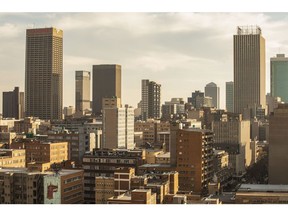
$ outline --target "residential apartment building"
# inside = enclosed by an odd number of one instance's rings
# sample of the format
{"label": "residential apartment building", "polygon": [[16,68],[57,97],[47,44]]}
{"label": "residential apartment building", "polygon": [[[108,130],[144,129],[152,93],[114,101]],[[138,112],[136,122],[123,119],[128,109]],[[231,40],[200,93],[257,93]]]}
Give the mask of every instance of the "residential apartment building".
{"label": "residential apartment building", "polygon": [[145,163],[145,153],[141,150],[126,150],[128,149],[101,150],[95,149],[92,153],[84,155],[83,161],[82,165],[84,170],[84,187],[85,203],[95,203],[95,177],[101,176],[106,177],[114,177],[114,173],[117,168],[126,167],[130,167],[135,168],[137,174],[138,166],[139,166]]}
{"label": "residential apartment building", "polygon": [[150,118],[155,119],[159,119],[161,116],[161,85],[153,81],[146,80],[142,80],[141,105],[141,112],[142,120],[145,121]]}
{"label": "residential apartment building", "polygon": [[212,146],[214,142],[213,138],[213,134],[210,130],[192,129],[179,129],[177,132],[177,142],[176,151],[177,167],[176,169],[179,174],[179,190],[188,192],[192,191],[196,193],[202,194],[206,193],[208,188],[208,184],[211,180],[214,172],[213,167],[213,148]]}

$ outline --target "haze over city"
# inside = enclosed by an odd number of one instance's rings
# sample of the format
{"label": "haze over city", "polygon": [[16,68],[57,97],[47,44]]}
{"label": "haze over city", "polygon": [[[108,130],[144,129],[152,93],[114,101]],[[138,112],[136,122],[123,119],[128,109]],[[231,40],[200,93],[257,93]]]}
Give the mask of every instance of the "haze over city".
{"label": "haze over city", "polygon": [[[259,25],[266,40],[266,92],[270,92],[269,59],[279,53],[288,53],[287,28],[288,13],[0,13],[0,42],[1,50],[0,57],[2,78],[0,82],[0,92],[12,90],[14,86],[19,86],[21,91],[24,91],[25,78],[25,32],[27,28],[33,28],[54,27],[62,29],[64,34],[64,71],[64,106],[75,105],[75,70],[92,70],[92,65],[99,64],[120,64],[122,68],[122,103],[136,107],[141,98],[141,79],[147,79],[154,80],[162,85],[162,95],[161,104],[173,97],[182,97],[187,102],[187,97],[191,97],[191,92],[197,90],[203,91],[206,84],[213,81],[220,87],[220,107],[225,109],[225,81],[233,81],[233,36],[238,25]],[[0,101],[2,101],[2,94],[0,94]]]}

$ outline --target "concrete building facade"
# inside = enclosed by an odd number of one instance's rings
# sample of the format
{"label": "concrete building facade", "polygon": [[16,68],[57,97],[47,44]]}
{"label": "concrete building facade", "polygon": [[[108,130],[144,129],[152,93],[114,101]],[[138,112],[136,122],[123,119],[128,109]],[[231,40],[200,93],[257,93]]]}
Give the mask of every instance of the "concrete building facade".
{"label": "concrete building facade", "polygon": [[220,107],[220,88],[213,82],[209,83],[205,86],[205,96],[211,97],[212,99],[212,107],[216,107],[218,110]]}
{"label": "concrete building facade", "polygon": [[244,109],[253,109],[256,107],[260,107],[265,108],[266,104],[266,100],[265,95],[266,94],[265,87],[266,84],[265,79],[265,39],[263,38],[261,28],[257,26],[237,26],[237,34],[233,36],[234,52],[234,112],[239,113],[244,113]]}
{"label": "concrete building facade", "polygon": [[288,173],[284,171],[288,169],[288,159],[287,155],[288,147],[287,143],[288,137],[288,104],[280,104],[276,110],[270,115],[269,124],[270,124],[269,129],[269,145],[268,176],[269,184],[288,184]]}
{"label": "concrete building facade", "polygon": [[40,28],[38,29],[27,29],[26,34],[26,53],[25,76],[25,102],[26,116],[38,117],[41,119],[49,120],[54,119],[62,119],[63,99],[63,31],[55,28]]}
{"label": "concrete building facade", "polygon": [[[103,103],[102,101],[103,107],[103,134],[102,148],[111,149],[119,148],[134,149],[134,109],[126,105],[123,107],[119,107],[119,105],[115,100],[115,98],[103,98]],[[110,101],[115,101],[114,103]]]}
{"label": "concrete building facade", "polygon": [[157,119],[161,118],[161,85],[153,81],[146,80],[142,80],[141,105],[141,112],[142,120],[145,121],[150,118]]}
{"label": "concrete building facade", "polygon": [[76,71],[75,74],[75,104],[76,112],[83,114],[85,110],[90,110],[91,108],[90,88],[91,84],[91,76],[89,71]]}
{"label": "concrete building facade", "polygon": [[188,192],[192,191],[196,193],[203,194],[207,193],[208,188],[208,184],[212,179],[214,171],[213,170],[213,150],[212,146],[214,142],[213,138],[213,134],[210,130],[192,129],[183,129],[177,131],[177,147],[176,151],[177,163],[177,167],[176,169],[179,174],[179,190]]}
{"label": "concrete building facade", "polygon": [[15,87],[13,91],[7,92],[3,92],[2,106],[3,118],[11,118],[20,119],[24,118],[24,114],[25,108],[24,110],[25,105],[24,100],[24,92],[20,92],[19,87]]}
{"label": "concrete building facade", "polygon": [[101,114],[102,106],[102,100],[103,98],[107,98],[116,97],[121,99],[121,65],[113,64],[115,65],[93,65],[93,71],[92,98],[93,96],[92,105],[92,110],[93,114]]}
{"label": "concrete building facade", "polygon": [[227,112],[234,112],[234,82],[232,81],[230,82],[226,82],[226,108]]}

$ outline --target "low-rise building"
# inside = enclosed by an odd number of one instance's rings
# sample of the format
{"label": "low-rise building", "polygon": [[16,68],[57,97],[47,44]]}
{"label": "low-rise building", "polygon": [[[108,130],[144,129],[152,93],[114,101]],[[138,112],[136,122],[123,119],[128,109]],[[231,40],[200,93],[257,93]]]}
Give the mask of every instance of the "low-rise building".
{"label": "low-rise building", "polygon": [[156,193],[154,193],[150,190],[152,189],[136,189],[132,191],[124,193],[118,196],[114,196],[108,199],[107,204],[156,204]]}
{"label": "low-rise building", "polygon": [[242,184],[236,193],[235,202],[237,204],[287,204],[288,202],[288,186],[286,185],[275,185],[267,184],[269,185],[253,184]]}
{"label": "low-rise building", "polygon": [[68,160],[68,143],[66,142],[54,142],[56,143],[48,142],[43,142],[35,140],[27,139],[23,139],[21,140],[15,140],[11,145],[11,149],[25,149],[26,155],[26,164],[30,163],[31,162],[50,163],[51,164],[56,163],[60,163],[64,161]]}
{"label": "low-rise building", "polygon": [[48,173],[36,172],[31,172],[25,168],[2,168],[0,171],[0,204],[44,204],[44,196],[43,177]]}
{"label": "low-rise building", "polygon": [[83,170],[78,170],[72,169],[74,170],[63,169],[58,172],[44,176],[44,204],[84,204],[84,195],[83,184],[84,180],[83,175]]}
{"label": "low-rise building", "polygon": [[0,167],[4,167],[6,168],[10,167],[19,168],[25,168],[26,164],[26,157],[25,150],[23,149],[0,149]]}

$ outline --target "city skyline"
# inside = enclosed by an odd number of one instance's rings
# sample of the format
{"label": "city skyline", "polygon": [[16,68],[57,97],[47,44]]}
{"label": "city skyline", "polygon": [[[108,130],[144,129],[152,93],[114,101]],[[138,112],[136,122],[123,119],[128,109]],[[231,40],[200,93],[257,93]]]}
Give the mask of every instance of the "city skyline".
{"label": "city skyline", "polygon": [[141,99],[141,79],[150,79],[162,85],[162,95],[161,104],[173,97],[181,97],[185,99],[190,96],[192,91],[199,90],[204,91],[205,85],[210,82],[215,82],[220,88],[220,108],[225,108],[225,82],[233,81],[233,36],[238,25],[257,25],[261,28],[266,40],[266,92],[270,92],[270,58],[279,53],[287,54],[288,48],[288,41],[286,45],[285,32],[281,29],[286,26],[285,21],[288,17],[288,13],[35,13],[1,13],[2,18],[0,22],[0,31],[2,39],[0,44],[3,48],[0,57],[2,77],[9,77],[0,81],[0,90],[4,92],[17,86],[24,90],[25,64],[25,32],[29,27],[42,28],[50,26],[62,29],[64,33],[63,39],[64,43],[64,71],[64,106],[75,106],[75,70],[92,70],[92,65],[101,64],[121,64],[123,84],[122,91],[122,104],[128,104],[136,108],[138,103]]}

